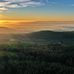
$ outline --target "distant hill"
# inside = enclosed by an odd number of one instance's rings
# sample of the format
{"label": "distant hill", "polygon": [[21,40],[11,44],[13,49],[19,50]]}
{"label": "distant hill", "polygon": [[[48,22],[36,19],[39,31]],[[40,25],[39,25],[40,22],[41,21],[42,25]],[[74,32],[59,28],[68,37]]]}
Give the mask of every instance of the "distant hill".
{"label": "distant hill", "polygon": [[59,42],[68,43],[74,43],[74,31],[64,32],[60,32],[50,31],[46,30],[48,31],[42,31],[34,32],[24,35],[26,34],[19,34],[14,36],[14,38],[18,40],[27,41],[40,42],[50,42],[55,43]]}
{"label": "distant hill", "polygon": [[5,27],[0,27],[0,34],[11,33],[13,33],[15,30],[11,28]]}
{"label": "distant hill", "polygon": [[[17,41],[25,42],[29,42],[42,43],[63,43],[70,44],[74,44],[74,31],[62,32],[51,31],[47,30],[34,32],[26,34],[24,33],[16,34],[18,33],[12,34],[14,33],[9,33],[7,31],[12,32],[10,31],[12,30],[8,28],[0,28],[0,31],[4,30],[3,31],[6,29],[7,34],[6,32],[6,34],[0,34],[0,43],[5,42],[19,42]],[[1,29],[2,29],[3,30],[1,30]],[[9,30],[7,30],[7,29],[8,29]]]}

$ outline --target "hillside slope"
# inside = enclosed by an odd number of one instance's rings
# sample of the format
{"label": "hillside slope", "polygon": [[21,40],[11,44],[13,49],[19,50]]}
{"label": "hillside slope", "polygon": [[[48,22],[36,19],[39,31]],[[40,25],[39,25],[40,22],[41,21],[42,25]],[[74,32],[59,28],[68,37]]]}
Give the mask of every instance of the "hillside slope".
{"label": "hillside slope", "polygon": [[34,32],[24,35],[26,34],[22,34],[14,35],[14,38],[18,40],[27,41],[40,42],[50,42],[54,43],[58,42],[69,43],[74,43],[74,32],[73,31],[67,32],[61,32],[47,31],[37,31],[39,32]]}

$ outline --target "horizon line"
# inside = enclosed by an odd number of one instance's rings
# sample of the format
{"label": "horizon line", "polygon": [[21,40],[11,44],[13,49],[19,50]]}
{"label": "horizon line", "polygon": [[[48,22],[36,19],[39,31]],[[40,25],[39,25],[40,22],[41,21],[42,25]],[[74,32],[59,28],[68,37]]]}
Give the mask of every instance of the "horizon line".
{"label": "horizon line", "polygon": [[10,21],[8,20],[12,21],[16,21],[21,20],[19,22],[21,21],[28,22],[26,21],[30,22],[28,21],[32,22],[30,21],[35,22],[74,22],[74,21],[68,21],[70,20],[66,21],[61,21],[63,20],[59,21],[59,20],[54,21],[42,20],[41,21],[39,20],[35,21],[37,20],[33,20],[27,19],[29,20],[25,19],[0,19],[0,21]]}

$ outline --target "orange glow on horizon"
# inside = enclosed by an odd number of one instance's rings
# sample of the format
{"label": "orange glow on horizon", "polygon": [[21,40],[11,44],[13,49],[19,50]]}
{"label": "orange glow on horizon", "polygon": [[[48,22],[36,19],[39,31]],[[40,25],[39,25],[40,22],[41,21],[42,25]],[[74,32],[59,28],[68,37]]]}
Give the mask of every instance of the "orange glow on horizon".
{"label": "orange glow on horizon", "polygon": [[0,20],[0,27],[16,27],[14,25],[19,23],[22,22],[26,23],[31,22],[35,22],[32,20]]}
{"label": "orange glow on horizon", "polygon": [[[3,31],[6,33],[6,30],[9,28],[9,30],[7,31],[8,34],[9,32],[14,32],[14,33],[22,33],[22,32],[33,32],[33,31],[39,31],[39,30],[55,30],[56,31],[56,30],[63,30],[64,29],[64,25],[65,27],[67,26],[68,28],[69,26],[73,27],[74,26],[74,22],[73,21],[34,21],[34,20],[0,20],[0,27],[1,27],[1,29],[3,29],[3,30],[1,31],[3,33]],[[11,30],[11,31],[8,31]],[[70,24],[72,24],[70,25]],[[5,28],[7,28],[5,29]],[[70,24],[69,23],[70,23]],[[4,28],[4,29],[3,28]]]}

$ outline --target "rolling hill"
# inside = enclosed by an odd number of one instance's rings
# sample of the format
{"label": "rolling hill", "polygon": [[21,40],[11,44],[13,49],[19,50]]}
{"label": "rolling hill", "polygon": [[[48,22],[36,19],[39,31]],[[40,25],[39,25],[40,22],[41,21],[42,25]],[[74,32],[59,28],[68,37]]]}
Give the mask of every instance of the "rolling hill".
{"label": "rolling hill", "polygon": [[[49,31],[49,30],[45,30],[45,31],[37,31],[37,32],[32,32],[32,33],[25,34],[25,33],[20,33],[20,34],[15,33],[14,35],[13,33],[8,33],[8,34],[0,34],[0,43],[1,43],[5,41],[6,42],[7,41],[8,42],[9,41],[10,42],[14,41],[17,42],[17,41],[21,41],[21,42],[35,42],[35,43],[60,43],[61,42],[61,43],[66,43],[66,44],[74,44],[74,31],[68,31],[68,32],[56,32],[56,31]],[[6,29],[6,32],[10,31],[11,29],[9,29],[7,30],[6,28],[2,28],[0,29],[1,32],[3,30],[4,31]],[[1,29],[2,29],[2,30]],[[4,29],[4,30],[3,29]]]}
{"label": "rolling hill", "polygon": [[68,44],[73,43],[74,43],[74,32],[73,31],[65,32],[60,32],[50,31],[46,30],[48,31],[42,31],[34,32],[27,34],[22,34],[14,35],[14,38],[17,40],[27,41],[38,42],[43,42],[56,43],[61,42],[66,43],[70,43]]}

